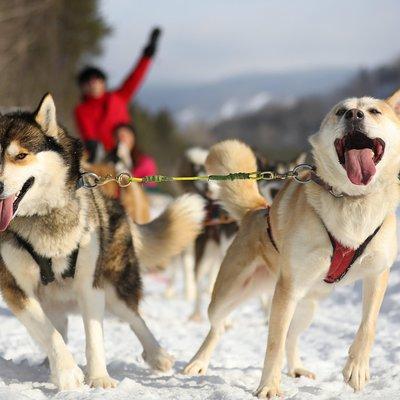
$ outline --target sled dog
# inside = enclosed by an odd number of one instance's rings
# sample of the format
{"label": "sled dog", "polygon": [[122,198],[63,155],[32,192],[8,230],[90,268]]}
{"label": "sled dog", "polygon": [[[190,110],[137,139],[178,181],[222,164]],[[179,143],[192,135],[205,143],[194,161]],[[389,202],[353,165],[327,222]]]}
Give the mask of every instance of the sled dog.
{"label": "sled dog", "polygon": [[82,178],[81,161],[82,148],[79,140],[72,137],[57,123],[55,106],[51,95],[46,94],[34,113],[17,112],[0,116],[0,139],[1,159],[0,182],[0,288],[6,303],[47,355],[53,383],[60,389],[74,389],[83,383],[84,376],[67,347],[67,315],[73,311],[82,314],[86,337],[87,383],[94,387],[115,387],[116,381],[109,376],[106,368],[102,329],[103,313],[107,310],[129,324],[143,346],[143,357],[152,368],[165,371],[173,365],[173,359],[158,344],[139,312],[139,302],[142,296],[141,269],[165,263],[171,257],[181,252],[201,231],[204,214],[202,198],[195,195],[182,196],[172,203],[160,217],[146,225],[137,225],[130,221],[120,203],[105,196],[98,188],[88,189],[81,187]]}
{"label": "sled dog", "polygon": [[[253,181],[221,182],[219,195],[226,210],[241,222],[239,230],[222,263],[214,288],[208,312],[211,328],[203,344],[184,370],[186,374],[205,374],[213,351],[223,331],[224,321],[228,314],[246,299],[261,292],[273,294],[266,354],[261,381],[255,393],[259,398],[269,398],[281,394],[280,381],[285,349],[289,375],[295,377],[303,376],[314,378],[314,373],[303,367],[298,348],[298,336],[310,325],[318,301],[329,294],[334,287],[349,284],[361,278],[363,285],[363,307],[361,323],[350,348],[348,358],[343,370],[344,380],[355,390],[361,390],[369,379],[369,358],[374,339],[376,322],[387,285],[389,270],[396,257],[397,245],[395,210],[399,201],[400,137],[400,121],[396,108],[400,100],[400,90],[386,100],[367,97],[347,99],[334,106],[324,119],[318,132],[310,138],[315,170],[301,173],[298,180],[311,180],[304,185],[293,179],[287,182],[270,207]],[[237,141],[224,141],[212,147],[206,163],[209,173],[220,174],[239,171],[250,172],[256,170],[255,156],[247,146]]]}

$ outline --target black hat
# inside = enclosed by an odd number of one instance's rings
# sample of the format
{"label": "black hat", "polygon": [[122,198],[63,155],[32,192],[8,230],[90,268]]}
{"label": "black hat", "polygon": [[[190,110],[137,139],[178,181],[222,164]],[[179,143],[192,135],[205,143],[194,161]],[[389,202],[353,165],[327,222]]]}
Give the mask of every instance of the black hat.
{"label": "black hat", "polygon": [[97,78],[105,81],[107,80],[107,76],[106,75],[103,71],[96,67],[92,66],[85,66],[79,73],[77,77],[77,82],[79,86],[89,81],[94,78]]}

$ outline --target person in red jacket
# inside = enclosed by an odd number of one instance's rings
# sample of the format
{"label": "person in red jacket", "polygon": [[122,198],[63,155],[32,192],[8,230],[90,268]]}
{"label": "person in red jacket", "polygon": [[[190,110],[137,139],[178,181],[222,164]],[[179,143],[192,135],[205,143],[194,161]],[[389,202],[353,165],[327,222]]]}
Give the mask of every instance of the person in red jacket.
{"label": "person in red jacket", "polygon": [[[140,178],[151,175],[157,175],[157,165],[153,157],[141,151],[138,145],[135,130],[132,124],[118,124],[113,133],[116,143],[116,147],[107,155],[106,160],[115,164],[117,172],[123,172],[128,170],[134,176]],[[155,183],[148,183],[145,187],[155,187]]]}
{"label": "person in red jacket", "polygon": [[157,44],[161,31],[158,27],[152,30],[148,43],[144,49],[141,57],[131,72],[119,88],[107,92],[106,82],[107,78],[105,73],[96,67],[86,67],[79,74],[77,79],[82,95],[82,102],[75,108],[75,117],[77,126],[89,154],[89,162],[93,162],[96,158],[96,154],[101,143],[107,153],[115,147],[115,142],[113,134],[114,128],[120,124],[131,122],[131,118],[129,114],[129,104],[131,100],[137,92],[151,63],[152,58],[156,52]]}

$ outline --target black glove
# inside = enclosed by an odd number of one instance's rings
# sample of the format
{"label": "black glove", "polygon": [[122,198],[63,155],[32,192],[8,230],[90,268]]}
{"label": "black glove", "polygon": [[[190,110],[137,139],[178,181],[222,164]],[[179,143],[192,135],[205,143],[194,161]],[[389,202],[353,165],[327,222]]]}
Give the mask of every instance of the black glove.
{"label": "black glove", "polygon": [[153,57],[156,51],[157,47],[157,43],[161,34],[162,30],[158,27],[153,29],[150,35],[149,40],[145,48],[144,47],[143,55],[150,58]]}

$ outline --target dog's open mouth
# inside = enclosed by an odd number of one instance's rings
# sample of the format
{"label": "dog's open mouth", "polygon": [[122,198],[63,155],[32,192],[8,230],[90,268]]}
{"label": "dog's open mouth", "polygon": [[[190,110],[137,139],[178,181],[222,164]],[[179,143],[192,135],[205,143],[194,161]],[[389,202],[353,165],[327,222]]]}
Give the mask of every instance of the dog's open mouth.
{"label": "dog's open mouth", "polygon": [[12,195],[5,198],[0,198],[0,231],[5,231],[13,218],[18,208],[19,204],[24,196],[34,183],[34,177],[30,177],[24,184],[21,190],[17,193]]}
{"label": "dog's open mouth", "polygon": [[351,182],[356,185],[366,185],[370,182],[376,171],[376,165],[379,163],[383,156],[385,148],[385,143],[381,138],[370,139],[367,135],[360,131],[356,130],[347,134],[341,139],[336,139],[334,144],[335,146],[339,161],[346,171],[348,177]]}

